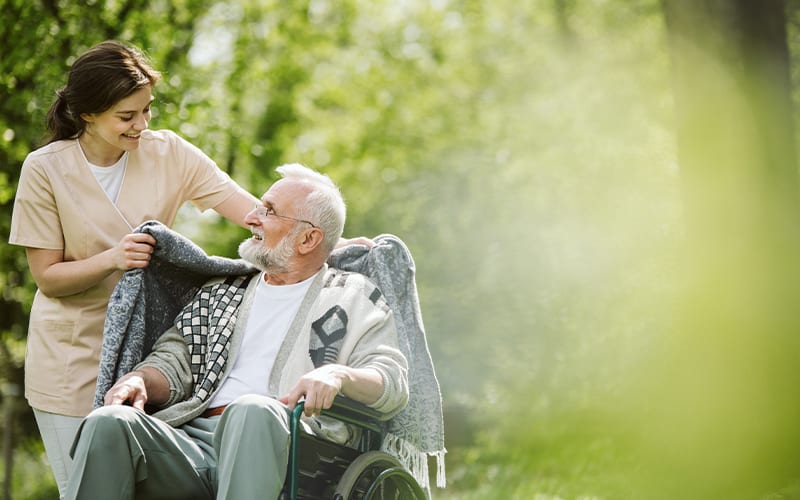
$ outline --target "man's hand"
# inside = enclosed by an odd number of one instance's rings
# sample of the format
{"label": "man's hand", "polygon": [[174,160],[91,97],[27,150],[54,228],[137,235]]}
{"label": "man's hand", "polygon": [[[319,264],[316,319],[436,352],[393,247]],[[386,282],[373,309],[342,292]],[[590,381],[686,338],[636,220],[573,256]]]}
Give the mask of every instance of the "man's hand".
{"label": "man's hand", "polygon": [[339,364],[328,364],[311,371],[302,377],[286,396],[279,400],[293,410],[300,398],[305,396],[305,405],[304,412],[307,417],[318,415],[322,410],[330,408],[336,395],[340,393],[345,393],[347,397],[363,404],[370,405],[376,402],[384,392],[384,385],[382,375],[375,368],[355,368]]}
{"label": "man's hand", "polygon": [[140,372],[130,372],[119,379],[105,395],[104,400],[104,405],[121,405],[126,403],[130,403],[134,407],[144,412],[144,406],[148,399],[147,391],[144,379],[144,375]]}
{"label": "man's hand", "polygon": [[321,410],[330,408],[336,395],[340,393],[344,382],[348,375],[346,366],[334,364],[328,364],[320,367],[304,375],[290,391],[288,395],[283,397],[279,400],[288,406],[290,410],[294,408],[301,397],[305,396],[304,414],[309,417],[320,414]]}

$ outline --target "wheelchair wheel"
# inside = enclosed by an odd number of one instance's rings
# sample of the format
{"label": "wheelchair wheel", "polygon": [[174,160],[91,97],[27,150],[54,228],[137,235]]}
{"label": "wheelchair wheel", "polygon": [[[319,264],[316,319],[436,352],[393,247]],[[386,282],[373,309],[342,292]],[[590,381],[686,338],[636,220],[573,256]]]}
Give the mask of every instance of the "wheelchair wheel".
{"label": "wheelchair wheel", "polygon": [[358,456],[345,471],[336,488],[334,498],[346,500],[426,500],[427,497],[415,479],[411,476],[397,459],[383,452],[377,451],[370,451]]}

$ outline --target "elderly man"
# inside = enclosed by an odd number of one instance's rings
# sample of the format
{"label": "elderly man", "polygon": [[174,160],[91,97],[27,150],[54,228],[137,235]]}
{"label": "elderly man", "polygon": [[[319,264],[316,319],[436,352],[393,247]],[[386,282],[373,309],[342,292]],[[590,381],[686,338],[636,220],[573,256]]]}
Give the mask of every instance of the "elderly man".
{"label": "elderly man", "polygon": [[[397,347],[397,335],[392,313],[379,290],[364,276],[328,267],[325,262],[342,234],[346,207],[338,189],[328,177],[295,163],[277,168],[282,178],[273,184],[246,220],[254,234],[239,246],[239,255],[262,271],[255,275],[208,281],[177,317],[174,325],[159,338],[150,354],[106,393],[104,406],[86,416],[74,445],[75,471],[69,483],[67,498],[95,499],[164,498],[209,499],[213,498],[252,499],[277,498],[285,479],[289,448],[289,414],[301,398],[305,398],[305,430],[344,444],[350,437],[344,425],[318,416],[339,393],[380,411],[387,420],[399,412],[408,401],[407,362]],[[151,416],[144,413],[145,406],[158,410]]]}

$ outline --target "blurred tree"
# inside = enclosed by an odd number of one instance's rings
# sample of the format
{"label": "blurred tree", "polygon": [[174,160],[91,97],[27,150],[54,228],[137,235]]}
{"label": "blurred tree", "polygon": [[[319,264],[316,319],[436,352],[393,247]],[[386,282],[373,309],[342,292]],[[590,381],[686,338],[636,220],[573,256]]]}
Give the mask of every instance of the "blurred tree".
{"label": "blurred tree", "polygon": [[800,227],[797,169],[784,1],[776,0],[760,2],[705,0],[700,1],[666,0],[664,4],[673,60],[679,155],[687,230],[681,293],[674,306],[679,319],[651,380],[654,411],[652,434],[645,438],[655,465],[672,473],[667,485],[648,475],[662,498],[753,498],[781,488],[795,480],[800,460],[796,422],[800,414],[800,399],[793,388],[797,380],[794,369],[798,353],[796,336],[800,323],[797,307],[800,278]]}

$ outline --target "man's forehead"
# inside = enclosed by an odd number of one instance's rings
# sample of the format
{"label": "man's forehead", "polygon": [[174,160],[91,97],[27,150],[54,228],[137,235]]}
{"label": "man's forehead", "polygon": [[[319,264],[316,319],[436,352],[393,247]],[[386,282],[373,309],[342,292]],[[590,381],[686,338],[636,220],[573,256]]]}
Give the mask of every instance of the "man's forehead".
{"label": "man's forehead", "polygon": [[272,184],[267,191],[262,197],[262,201],[274,205],[286,204],[292,201],[305,198],[308,193],[311,189],[311,184],[291,179],[280,179]]}

